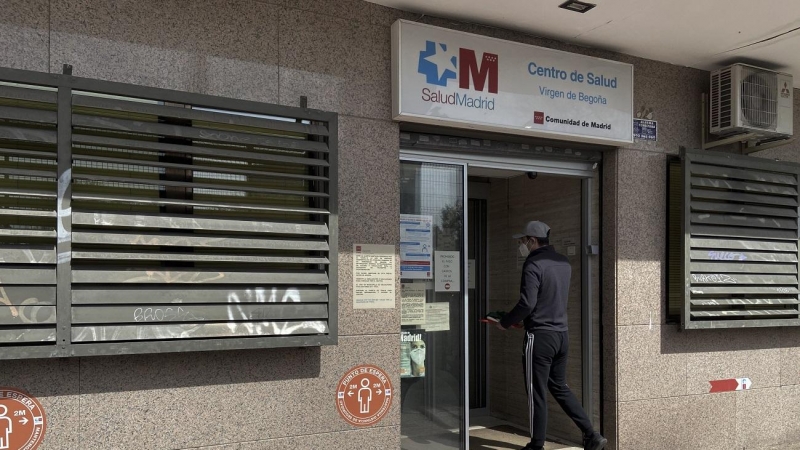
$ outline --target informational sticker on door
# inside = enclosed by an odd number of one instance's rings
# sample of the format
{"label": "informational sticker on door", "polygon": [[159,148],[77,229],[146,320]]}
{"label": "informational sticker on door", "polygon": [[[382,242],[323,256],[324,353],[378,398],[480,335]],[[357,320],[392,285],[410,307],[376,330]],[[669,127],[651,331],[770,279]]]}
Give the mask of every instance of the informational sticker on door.
{"label": "informational sticker on door", "polygon": [[562,242],[562,244],[565,249],[567,256],[575,256],[577,253],[576,247],[577,243],[576,240],[569,238],[564,238]]}
{"label": "informational sticker on door", "polygon": [[401,283],[401,325],[425,325],[426,283]]}
{"label": "informational sticker on door", "polygon": [[434,270],[435,272],[435,292],[460,292],[460,281],[461,267],[460,252],[456,251],[436,251],[435,256]]}
{"label": "informational sticker on door", "polygon": [[415,330],[411,331],[401,331],[401,350],[400,354],[401,368],[401,377],[405,378],[420,377],[425,377],[425,361],[426,355],[425,330]]}
{"label": "informational sticker on door", "polygon": [[24,391],[14,388],[0,387],[0,449],[21,450],[34,450],[39,447],[45,434],[46,424],[45,412],[38,400]]}
{"label": "informational sticker on door", "polygon": [[468,261],[468,289],[476,289],[476,276],[477,278],[476,269],[476,262],[473,258]]}
{"label": "informational sticker on door", "polygon": [[354,266],[353,275],[353,309],[368,309],[395,308],[395,281],[396,277],[395,254],[395,247],[391,245],[354,244],[353,251],[353,262]]}
{"label": "informational sticker on door", "polygon": [[339,414],[346,421],[352,425],[359,427],[371,426],[379,422],[389,412],[394,394],[390,379],[382,369],[371,365],[361,365],[352,368],[342,377],[337,385],[337,394],[336,403]]}
{"label": "informational sticker on door", "polygon": [[432,255],[433,251],[432,240],[432,216],[421,215],[401,214],[400,219],[400,264],[401,278],[410,279],[432,279]]}
{"label": "informational sticker on door", "polygon": [[450,331],[450,304],[446,302],[441,302],[439,303],[426,303],[426,323],[424,328],[427,332],[442,331]]}

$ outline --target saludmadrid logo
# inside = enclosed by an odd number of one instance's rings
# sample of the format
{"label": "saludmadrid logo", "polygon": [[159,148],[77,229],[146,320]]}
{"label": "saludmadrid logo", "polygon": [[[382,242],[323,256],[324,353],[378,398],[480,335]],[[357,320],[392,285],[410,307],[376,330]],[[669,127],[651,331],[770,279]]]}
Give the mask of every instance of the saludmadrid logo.
{"label": "saludmadrid logo", "polygon": [[474,49],[458,48],[458,55],[450,54],[447,44],[427,40],[425,49],[419,53],[418,73],[424,75],[427,83],[434,86],[447,87],[450,80],[457,81],[458,87],[466,92],[445,93],[437,89],[426,87],[422,89],[422,98],[424,102],[438,103],[478,109],[495,110],[495,100],[494,96],[474,94],[486,90],[490,94],[498,94],[498,55],[484,52],[479,65]]}

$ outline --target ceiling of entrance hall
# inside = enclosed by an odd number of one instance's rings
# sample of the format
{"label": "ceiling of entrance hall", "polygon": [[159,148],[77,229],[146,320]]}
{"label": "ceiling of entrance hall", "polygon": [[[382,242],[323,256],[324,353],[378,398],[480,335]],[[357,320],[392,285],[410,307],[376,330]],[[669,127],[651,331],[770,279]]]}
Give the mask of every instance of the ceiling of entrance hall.
{"label": "ceiling of entrance hall", "polygon": [[744,62],[793,74],[795,86],[800,88],[800,0],[590,0],[597,7],[583,14],[557,7],[565,0],[369,0],[375,3],[407,11],[519,31],[530,34],[699,69],[710,70],[735,62]]}

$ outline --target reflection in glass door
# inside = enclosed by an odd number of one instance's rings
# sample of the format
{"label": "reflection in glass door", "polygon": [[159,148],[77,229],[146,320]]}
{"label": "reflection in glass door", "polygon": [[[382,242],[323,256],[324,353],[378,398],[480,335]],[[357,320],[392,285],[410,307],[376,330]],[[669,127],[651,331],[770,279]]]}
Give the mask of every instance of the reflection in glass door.
{"label": "reflection in glass door", "polygon": [[422,162],[401,161],[400,209],[401,257],[401,305],[403,320],[401,330],[401,422],[402,448],[408,450],[431,448],[465,448],[466,431],[465,420],[465,360],[464,323],[465,311],[464,208],[465,166]]}

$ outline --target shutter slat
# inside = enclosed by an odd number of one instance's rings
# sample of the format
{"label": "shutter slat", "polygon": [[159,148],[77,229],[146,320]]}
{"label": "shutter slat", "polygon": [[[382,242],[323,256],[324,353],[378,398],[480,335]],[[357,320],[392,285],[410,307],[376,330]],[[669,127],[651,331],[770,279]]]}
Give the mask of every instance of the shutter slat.
{"label": "shutter slat", "polygon": [[0,326],[9,325],[14,326],[18,326],[23,323],[27,325],[56,324],[56,306],[46,306],[38,305],[22,305],[14,310],[3,305],[0,309]]}
{"label": "shutter slat", "polygon": [[795,295],[800,294],[800,290],[795,286],[770,286],[766,285],[762,286],[737,286],[733,287],[729,286],[703,286],[693,287],[690,289],[691,295],[732,295],[736,294],[747,295],[767,295],[782,294]]}
{"label": "shutter slat", "polygon": [[749,192],[780,195],[787,196],[796,196],[798,193],[794,186],[788,185],[774,185],[740,181],[736,181],[724,179],[715,179],[700,177],[692,177],[691,182],[692,186],[697,187],[720,189]]}
{"label": "shutter slat", "polygon": [[21,285],[55,285],[56,281],[55,270],[51,269],[43,268],[37,265],[28,267],[24,266],[13,266],[4,264],[0,266],[0,284]]}
{"label": "shutter slat", "polygon": [[124,149],[148,151],[159,151],[191,155],[238,159],[248,161],[281,163],[290,164],[305,164],[313,166],[328,167],[329,163],[324,160],[272,154],[215,148],[199,145],[185,146],[149,141],[142,141],[130,139],[124,139],[90,135],[74,134],[73,141],[78,144],[100,146]]}
{"label": "shutter slat", "polygon": [[221,235],[199,235],[136,233],[73,232],[73,242],[79,244],[96,244],[142,246],[172,246],[189,247],[220,248],[261,249],[297,251],[329,251],[328,243],[322,239],[284,239],[234,238]]}
{"label": "shutter slat", "polygon": [[729,274],[718,274],[696,273],[691,273],[690,277],[692,281],[692,286],[707,284],[715,285],[724,284],[754,284],[777,285],[797,285],[798,280],[796,276],[777,275],[761,275]]}
{"label": "shutter slat", "polygon": [[72,308],[72,319],[75,324],[135,323],[204,322],[244,322],[258,320],[327,320],[328,309],[326,304],[264,303],[260,304],[229,304],[226,309],[215,305],[175,305],[171,304],[159,305],[148,304],[117,306],[85,306]]}
{"label": "shutter slat", "polygon": [[72,342],[97,342],[151,340],[177,340],[207,338],[251,337],[266,336],[307,335],[323,334],[328,332],[328,325],[322,321],[306,321],[268,322],[261,321],[257,322],[247,322],[231,324],[227,323],[191,323],[148,325],[122,325],[85,327],[77,326],[72,327]]}
{"label": "shutter slat", "polygon": [[262,283],[282,285],[328,285],[328,278],[327,273],[322,271],[244,272],[197,270],[166,270],[162,269],[144,270],[93,270],[80,268],[72,270],[72,283],[114,283],[171,284],[249,284]]}
{"label": "shutter slat", "polygon": [[722,249],[745,250],[763,251],[786,252],[790,252],[797,253],[798,247],[796,242],[756,241],[748,240],[714,239],[690,238],[690,247],[695,248]]}
{"label": "shutter slat", "polygon": [[83,95],[73,97],[73,105],[108,110],[116,112],[128,112],[146,114],[161,117],[165,117],[212,122],[229,125],[238,125],[290,132],[328,136],[328,129],[322,125],[297,123],[293,121],[279,120],[230,114],[222,112],[216,112],[163,105],[124,101]]}
{"label": "shutter slat", "polygon": [[130,197],[100,194],[74,194],[72,199],[88,201],[115,202],[146,205],[173,206],[188,206],[235,209],[261,211],[288,212],[294,212],[308,214],[328,214],[327,210],[316,208],[267,206],[252,204],[239,204],[231,202],[218,202],[187,200],[175,200],[156,197],[151,198],[137,197]]}
{"label": "shutter slat", "polygon": [[117,287],[107,286],[93,287],[77,286],[73,289],[72,298],[74,305],[97,304],[174,304],[194,303],[192,304],[213,303],[225,304],[232,303],[236,304],[285,302],[298,303],[328,303],[328,292],[326,287],[303,287],[299,288],[280,286],[257,285],[249,286],[211,286],[201,289],[188,286],[175,287],[165,286],[155,289],[150,289],[147,285],[139,286],[122,285]]}
{"label": "shutter slat", "polygon": [[56,264],[56,251],[54,246],[45,247],[23,246],[18,246],[0,245],[0,263],[19,264]]}
{"label": "shutter slat", "polygon": [[726,214],[725,215],[717,214],[695,213],[691,215],[691,223],[704,224],[710,224],[759,228],[772,228],[797,230],[797,219],[792,220],[788,219],[770,218],[746,216]]}
{"label": "shutter slat", "polygon": [[190,230],[222,231],[250,233],[266,233],[328,236],[329,232],[327,225],[321,222],[294,223],[290,222],[262,222],[242,220],[232,220],[218,219],[199,216],[155,215],[139,214],[85,213],[75,212],[73,216],[73,224],[109,227],[147,228],[169,228]]}
{"label": "shutter slat", "polygon": [[793,305],[800,304],[800,300],[793,298],[772,298],[768,299],[760,298],[749,298],[745,299],[697,299],[691,300],[691,305],[704,306],[719,306],[742,305]]}
{"label": "shutter slat", "polygon": [[40,328],[12,328],[0,328],[0,344],[17,344],[44,343],[55,342],[56,338],[55,333],[55,329],[52,327]]}
{"label": "shutter slat", "polygon": [[691,163],[690,173],[694,175],[709,176],[727,179],[736,179],[768,183],[789,185],[796,188],[797,180],[793,175],[768,172],[758,170],[727,167],[725,161],[720,161],[721,166],[714,166],[698,163]]}
{"label": "shutter slat", "polygon": [[20,126],[0,126],[0,139],[6,140],[39,144],[56,144],[56,134],[55,129],[50,130],[46,129],[23,128]]}
{"label": "shutter slat", "polygon": [[221,165],[211,166],[200,164],[182,164],[159,161],[151,161],[139,159],[133,161],[130,159],[79,154],[74,154],[73,157],[75,161],[120,164],[126,164],[130,165],[133,163],[137,166],[176,169],[211,172],[219,174],[242,175],[251,175],[270,178],[306,180],[329,181],[328,177],[308,174],[298,174],[269,171],[250,170],[242,168],[236,168],[226,167]]}
{"label": "shutter slat", "polygon": [[800,314],[797,309],[791,310],[787,309],[783,310],[758,310],[752,309],[750,310],[732,310],[710,311],[697,311],[691,313],[693,317],[711,317],[715,318],[734,317],[752,317],[775,316],[794,316],[795,318]]}
{"label": "shutter slat", "polygon": [[749,194],[737,192],[711,190],[707,189],[692,189],[691,192],[692,199],[698,199],[722,201],[728,201],[738,203],[748,203],[768,205],[777,205],[794,207],[798,206],[797,198],[756,194]]}
{"label": "shutter slat", "polygon": [[754,263],[744,263],[740,264],[732,263],[691,263],[690,268],[692,272],[705,273],[756,273],[754,274],[765,273],[797,274],[797,264],[776,264]]}
{"label": "shutter slat", "polygon": [[715,203],[696,201],[691,203],[691,212],[729,213],[762,216],[772,216],[796,218],[798,213],[793,209],[789,208],[765,207],[742,204],[726,203]]}
{"label": "shutter slat", "polygon": [[737,252],[714,250],[692,250],[690,253],[690,259],[693,261],[736,261],[762,262],[793,262],[798,262],[797,253],[760,253],[743,251]]}
{"label": "shutter slat", "polygon": [[11,120],[16,120],[36,123],[48,125],[55,125],[57,122],[57,112],[44,110],[27,108],[0,106],[0,119]]}
{"label": "shutter slat", "polygon": [[169,137],[182,138],[204,141],[211,141],[226,144],[253,145],[257,146],[281,149],[317,152],[327,152],[327,146],[322,142],[276,137],[259,134],[254,134],[195,127],[189,127],[131,120],[73,114],[73,126],[79,126],[104,130],[149,134]]}
{"label": "shutter slat", "polygon": [[72,178],[76,179],[107,182],[112,183],[124,183],[139,184],[155,186],[167,186],[189,188],[197,188],[221,190],[235,192],[239,191],[293,196],[310,197],[320,197],[325,198],[329,196],[325,193],[304,191],[298,191],[278,189],[267,189],[254,187],[247,185],[234,186],[230,185],[209,183],[183,182],[159,180],[153,179],[153,180],[134,178],[82,174],[75,173]]}
{"label": "shutter slat", "polygon": [[740,227],[708,226],[702,225],[693,225],[691,231],[692,236],[716,236],[723,237],[756,238],[778,239],[789,240],[797,240],[797,230],[760,229]]}
{"label": "shutter slat", "polygon": [[328,259],[323,257],[294,257],[234,255],[187,253],[171,253],[161,252],[153,253],[133,252],[129,253],[117,252],[98,252],[76,251],[71,255],[75,259],[151,261],[183,261],[206,262],[242,262],[249,263],[284,264],[325,265],[329,263]]}
{"label": "shutter slat", "polygon": [[27,306],[27,307],[56,305],[56,287],[52,286],[37,286],[15,285],[5,284],[1,286],[6,295],[6,300],[11,304],[7,306]]}

